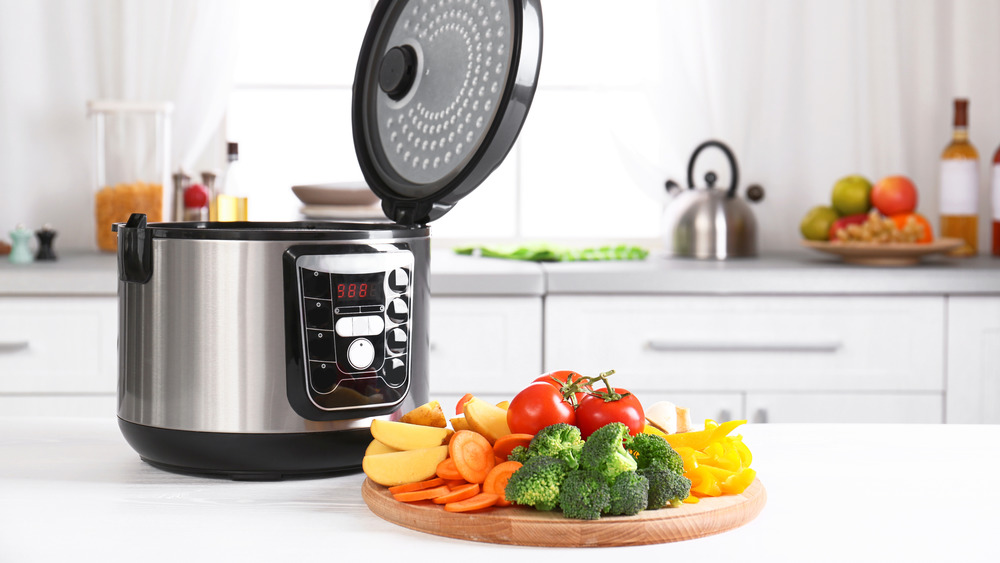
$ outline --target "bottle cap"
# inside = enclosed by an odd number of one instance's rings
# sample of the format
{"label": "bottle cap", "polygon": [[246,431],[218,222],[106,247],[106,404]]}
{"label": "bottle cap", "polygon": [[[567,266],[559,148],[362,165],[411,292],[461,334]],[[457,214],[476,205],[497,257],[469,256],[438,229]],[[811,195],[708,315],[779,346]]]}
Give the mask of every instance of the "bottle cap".
{"label": "bottle cap", "polygon": [[238,160],[238,143],[234,142],[228,142],[227,145],[227,154],[229,160]]}

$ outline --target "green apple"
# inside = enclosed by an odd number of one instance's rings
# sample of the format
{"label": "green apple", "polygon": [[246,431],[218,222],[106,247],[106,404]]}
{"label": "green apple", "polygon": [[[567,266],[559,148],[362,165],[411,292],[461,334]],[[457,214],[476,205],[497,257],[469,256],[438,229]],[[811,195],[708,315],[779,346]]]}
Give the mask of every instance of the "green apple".
{"label": "green apple", "polygon": [[803,237],[809,240],[820,241],[827,241],[831,225],[838,220],[839,216],[833,208],[828,206],[816,206],[809,210],[800,223],[800,230]]}
{"label": "green apple", "polygon": [[872,190],[872,184],[866,177],[855,174],[850,176],[845,176],[837,181],[833,186],[833,194],[831,198],[834,208],[841,217],[866,213],[872,208],[871,194]]}

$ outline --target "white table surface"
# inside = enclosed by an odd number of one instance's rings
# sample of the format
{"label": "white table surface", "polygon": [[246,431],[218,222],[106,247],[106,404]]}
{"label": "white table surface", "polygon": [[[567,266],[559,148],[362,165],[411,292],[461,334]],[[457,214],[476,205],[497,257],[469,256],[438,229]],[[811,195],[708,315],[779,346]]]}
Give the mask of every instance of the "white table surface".
{"label": "white table surface", "polygon": [[360,495],[361,474],[320,479],[273,482],[243,482],[175,475],[142,463],[121,437],[114,419],[0,418],[0,562],[100,561],[385,561],[391,558],[407,561],[492,561],[510,557],[529,560],[590,561],[756,561],[996,561],[996,535],[1000,529],[1000,491],[995,476],[1000,460],[1000,426],[848,425],[751,425],[743,427],[743,437],[754,453],[753,465],[768,491],[768,502],[757,519],[742,527],[716,536],[676,543],[625,548],[553,549],[482,544],[409,531],[370,514]]}

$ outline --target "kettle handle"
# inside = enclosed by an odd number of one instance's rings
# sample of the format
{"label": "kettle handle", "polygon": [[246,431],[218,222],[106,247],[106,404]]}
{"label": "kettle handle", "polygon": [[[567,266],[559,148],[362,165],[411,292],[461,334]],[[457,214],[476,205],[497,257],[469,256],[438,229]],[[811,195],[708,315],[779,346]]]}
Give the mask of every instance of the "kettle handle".
{"label": "kettle handle", "polygon": [[732,174],[731,184],[727,192],[727,197],[731,198],[735,197],[738,184],[738,168],[735,157],[729,147],[720,141],[712,140],[708,140],[699,145],[695,150],[690,159],[688,167],[687,177],[689,188],[694,188],[694,182],[693,178],[694,170],[694,166],[698,156],[703,149],[710,147],[716,147],[723,151],[729,162]]}

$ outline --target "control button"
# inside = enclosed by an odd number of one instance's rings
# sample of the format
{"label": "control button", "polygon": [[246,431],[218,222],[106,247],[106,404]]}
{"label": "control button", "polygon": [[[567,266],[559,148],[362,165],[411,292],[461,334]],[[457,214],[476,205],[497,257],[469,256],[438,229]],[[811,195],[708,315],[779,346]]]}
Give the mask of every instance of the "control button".
{"label": "control button", "polygon": [[331,331],[307,330],[307,343],[308,355],[310,360],[334,360],[336,356],[335,351],[334,335]]}
{"label": "control button", "polygon": [[353,325],[353,317],[341,317],[336,322],[335,329],[338,336],[345,337],[350,337],[355,336]]}
{"label": "control button", "polygon": [[331,299],[331,279],[328,273],[310,270],[301,267],[300,272],[302,283],[302,288],[303,296],[312,298],[325,299]]}
{"label": "control button", "polygon": [[330,301],[326,301],[314,299],[305,299],[304,303],[306,326],[307,328],[326,329],[333,329],[332,305]]}
{"label": "control button", "polygon": [[389,274],[388,283],[390,289],[395,292],[401,293],[405,292],[409,282],[409,278],[407,270],[403,268],[396,268]]}
{"label": "control button", "polygon": [[369,328],[368,316],[360,316],[358,317],[353,317],[353,336],[367,336],[371,335]]}
{"label": "control button", "polygon": [[394,353],[401,353],[406,351],[407,335],[405,331],[399,328],[393,328],[387,335],[387,346],[390,351]]}
{"label": "control button", "polygon": [[347,357],[348,361],[355,369],[362,370],[368,368],[373,362],[375,355],[374,347],[370,341],[364,338],[358,338],[349,345],[347,352]]}
{"label": "control button", "polygon": [[337,385],[340,378],[340,375],[335,363],[331,361],[329,362],[312,361],[309,363],[310,373],[310,385],[316,393],[324,394],[332,391]]}
{"label": "control button", "polygon": [[406,321],[408,316],[408,307],[406,301],[402,298],[396,298],[390,302],[387,313],[389,319],[397,323],[402,323]]}
{"label": "control button", "polygon": [[399,358],[394,358],[386,363],[384,371],[384,378],[387,384],[393,387],[397,387],[401,385],[406,381],[407,371],[405,362]]}
{"label": "control button", "polygon": [[384,319],[380,316],[367,316],[368,322],[368,335],[378,335],[382,333],[384,329]]}

